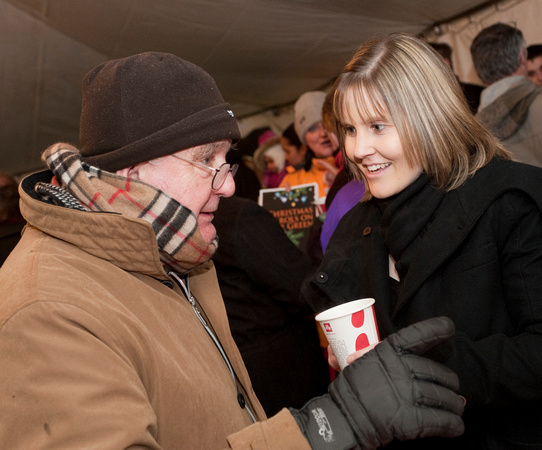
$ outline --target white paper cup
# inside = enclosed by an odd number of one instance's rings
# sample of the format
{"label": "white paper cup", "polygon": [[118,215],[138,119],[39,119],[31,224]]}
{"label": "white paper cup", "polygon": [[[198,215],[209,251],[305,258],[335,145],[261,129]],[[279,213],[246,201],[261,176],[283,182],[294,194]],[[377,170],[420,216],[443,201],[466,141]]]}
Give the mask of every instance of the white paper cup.
{"label": "white paper cup", "polygon": [[368,346],[379,342],[379,337],[374,310],[374,304],[375,300],[372,298],[364,298],[339,305],[331,308],[318,314],[315,318],[319,323],[342,369],[347,365],[346,359],[351,354]]}

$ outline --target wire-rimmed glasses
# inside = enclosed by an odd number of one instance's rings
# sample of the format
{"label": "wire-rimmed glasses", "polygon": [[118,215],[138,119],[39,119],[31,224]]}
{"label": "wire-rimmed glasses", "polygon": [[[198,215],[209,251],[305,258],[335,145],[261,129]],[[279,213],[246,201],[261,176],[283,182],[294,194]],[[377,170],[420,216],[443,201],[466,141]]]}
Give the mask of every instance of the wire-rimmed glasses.
{"label": "wire-rimmed glasses", "polygon": [[216,190],[220,189],[226,180],[229,173],[231,172],[234,177],[239,165],[235,164],[224,163],[218,168],[213,168],[205,165],[201,163],[196,162],[175,154],[170,155],[173,156],[190,164],[208,171],[213,174],[212,185],[212,189]]}

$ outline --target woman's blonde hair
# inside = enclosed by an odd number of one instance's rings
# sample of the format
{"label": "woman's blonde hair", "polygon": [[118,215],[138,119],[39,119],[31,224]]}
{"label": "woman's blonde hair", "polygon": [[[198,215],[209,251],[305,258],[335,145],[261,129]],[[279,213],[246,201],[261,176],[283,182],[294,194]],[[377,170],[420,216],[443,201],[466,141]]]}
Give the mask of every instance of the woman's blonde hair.
{"label": "woman's blonde hair", "polygon": [[[436,52],[419,38],[404,33],[395,33],[384,37],[371,39],[359,49],[338,78],[334,87],[334,110],[338,123],[338,137],[344,150],[345,131],[341,125],[347,124],[352,110],[357,111],[361,117],[368,117],[367,104],[377,113],[392,120],[397,130],[407,159],[410,165],[419,164],[424,172],[432,178],[438,189],[451,190],[460,186],[473,174],[497,155],[510,160],[510,153],[474,117],[470,111],[456,76]],[[353,172],[361,180],[363,175],[355,162],[345,158]]]}

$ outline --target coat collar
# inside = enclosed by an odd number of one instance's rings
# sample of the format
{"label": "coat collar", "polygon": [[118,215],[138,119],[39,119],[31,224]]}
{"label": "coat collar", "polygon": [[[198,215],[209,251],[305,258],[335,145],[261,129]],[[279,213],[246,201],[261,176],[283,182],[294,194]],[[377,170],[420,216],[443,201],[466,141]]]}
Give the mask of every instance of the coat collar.
{"label": "coat collar", "polygon": [[109,261],[124,270],[148,275],[165,280],[167,275],[160,260],[155,234],[150,223],[145,220],[127,217],[119,214],[98,212],[83,211],[57,206],[42,200],[32,189],[38,181],[49,182],[52,176],[51,172],[46,171],[31,175],[24,179],[19,190],[21,197],[21,211],[28,224],[40,230],[45,233],[74,245],[86,252],[99,258]]}

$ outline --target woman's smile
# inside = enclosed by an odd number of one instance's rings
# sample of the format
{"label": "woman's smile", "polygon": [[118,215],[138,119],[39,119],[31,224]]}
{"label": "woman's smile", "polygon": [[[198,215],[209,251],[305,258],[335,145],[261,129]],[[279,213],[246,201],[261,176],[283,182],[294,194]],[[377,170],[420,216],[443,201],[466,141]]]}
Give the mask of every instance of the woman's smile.
{"label": "woman's smile", "polygon": [[391,163],[383,163],[381,164],[376,164],[366,165],[364,166],[370,174],[379,173],[381,172],[391,165]]}

